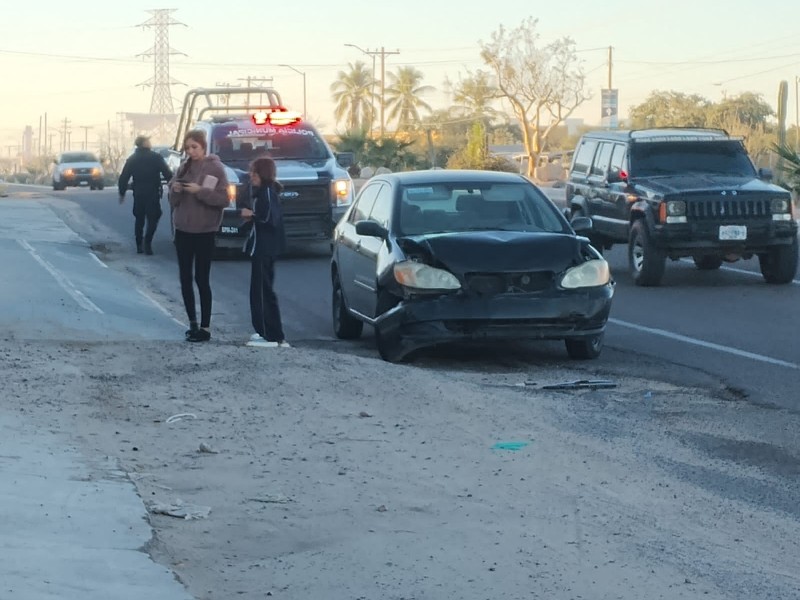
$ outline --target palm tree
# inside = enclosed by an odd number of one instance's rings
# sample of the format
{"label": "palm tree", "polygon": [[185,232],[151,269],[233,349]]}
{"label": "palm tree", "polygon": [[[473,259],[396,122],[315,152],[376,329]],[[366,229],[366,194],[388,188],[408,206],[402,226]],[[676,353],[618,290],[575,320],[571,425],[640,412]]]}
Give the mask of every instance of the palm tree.
{"label": "palm tree", "polygon": [[491,121],[498,116],[498,112],[492,105],[498,96],[498,89],[494,84],[490,74],[479,69],[475,73],[460,81],[453,90],[453,98],[455,106],[466,116],[483,119],[487,127]]}
{"label": "palm tree", "polygon": [[369,130],[374,120],[373,107],[373,91],[374,80],[370,69],[361,61],[348,64],[349,71],[339,71],[338,78],[330,87],[333,99],[336,104],[334,114],[337,122],[345,122],[347,131]]}
{"label": "palm tree", "polygon": [[420,85],[424,75],[413,66],[399,67],[396,73],[389,73],[390,84],[385,90],[386,106],[389,110],[388,119],[392,120],[397,119],[397,131],[408,131],[420,121],[420,108],[431,112],[431,107],[420,96],[435,89],[430,85]]}

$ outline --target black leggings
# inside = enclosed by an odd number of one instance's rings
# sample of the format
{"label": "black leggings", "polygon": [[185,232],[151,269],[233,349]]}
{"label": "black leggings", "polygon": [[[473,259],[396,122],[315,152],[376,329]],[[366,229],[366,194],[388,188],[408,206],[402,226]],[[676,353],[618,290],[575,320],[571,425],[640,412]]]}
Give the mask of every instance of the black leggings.
{"label": "black leggings", "polygon": [[201,313],[200,327],[209,328],[212,306],[212,294],[210,284],[210,271],[215,242],[215,232],[201,233],[189,233],[179,230],[175,230],[175,240],[179,269],[181,290],[186,311],[190,323],[197,322],[193,281],[197,284],[200,299]]}

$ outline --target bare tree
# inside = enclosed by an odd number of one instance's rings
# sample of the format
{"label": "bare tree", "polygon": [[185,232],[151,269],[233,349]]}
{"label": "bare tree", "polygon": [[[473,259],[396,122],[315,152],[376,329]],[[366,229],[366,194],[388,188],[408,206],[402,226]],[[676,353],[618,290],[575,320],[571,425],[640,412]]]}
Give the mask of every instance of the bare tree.
{"label": "bare tree", "polygon": [[527,175],[533,177],[537,158],[551,132],[574,112],[590,96],[584,91],[585,77],[577,59],[574,41],[566,37],[543,46],[539,45],[539,36],[536,31],[538,20],[530,16],[518,27],[509,31],[502,26],[493,33],[488,43],[480,43],[482,60],[493,70],[500,96],[508,101],[520,125],[528,161]]}

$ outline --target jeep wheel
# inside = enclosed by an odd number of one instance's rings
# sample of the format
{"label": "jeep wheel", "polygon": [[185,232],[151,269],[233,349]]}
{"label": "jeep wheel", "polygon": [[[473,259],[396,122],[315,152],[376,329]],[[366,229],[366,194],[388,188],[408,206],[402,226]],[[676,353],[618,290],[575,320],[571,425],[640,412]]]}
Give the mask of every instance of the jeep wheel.
{"label": "jeep wheel", "polygon": [[630,233],[628,252],[630,272],[635,284],[641,286],[655,286],[659,285],[665,271],[666,256],[663,251],[655,247],[651,240],[645,223],[640,219],[633,223]]}
{"label": "jeep wheel", "polygon": [[712,256],[694,256],[694,262],[698,270],[714,270],[719,269],[722,263],[722,259],[718,257]]}
{"label": "jeep wheel", "polygon": [[565,339],[565,344],[567,352],[570,358],[574,360],[586,360],[595,359],[599,357],[603,347],[604,334],[600,334],[588,338],[570,339]]}
{"label": "jeep wheel", "polygon": [[363,328],[363,322],[353,317],[349,312],[346,305],[338,275],[335,275],[333,281],[332,304],[332,319],[334,332],[337,338],[342,339],[356,339],[361,336]]}
{"label": "jeep wheel", "polygon": [[798,266],[798,240],[796,237],[790,245],[775,246],[769,249],[767,253],[759,254],[759,263],[761,272],[766,282],[770,284],[786,284],[791,283],[796,274]]}

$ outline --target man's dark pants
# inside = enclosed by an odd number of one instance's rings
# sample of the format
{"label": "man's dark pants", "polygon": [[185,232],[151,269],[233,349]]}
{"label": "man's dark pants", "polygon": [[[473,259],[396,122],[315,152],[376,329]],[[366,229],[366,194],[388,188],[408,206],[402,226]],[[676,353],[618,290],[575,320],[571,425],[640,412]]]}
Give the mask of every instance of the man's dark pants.
{"label": "man's dark pants", "polygon": [[160,203],[160,196],[157,194],[150,194],[146,195],[134,195],[133,214],[135,218],[135,237],[137,246],[141,246],[143,240],[148,247],[151,243],[157,228],[158,222],[162,214]]}

